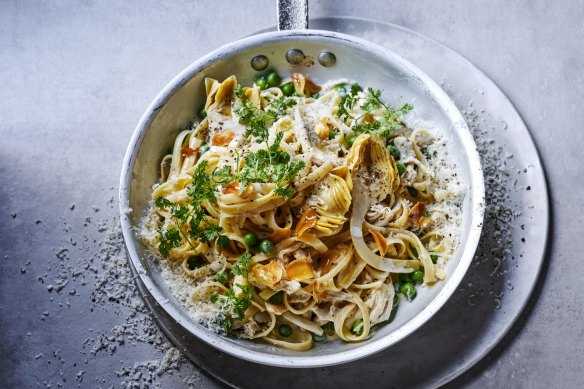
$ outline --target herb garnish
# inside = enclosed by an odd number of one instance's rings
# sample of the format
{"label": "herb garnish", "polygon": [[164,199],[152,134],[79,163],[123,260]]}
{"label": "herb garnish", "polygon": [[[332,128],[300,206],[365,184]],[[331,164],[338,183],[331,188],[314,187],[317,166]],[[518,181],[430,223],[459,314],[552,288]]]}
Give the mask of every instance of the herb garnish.
{"label": "herb garnish", "polygon": [[167,209],[170,211],[170,216],[177,228],[159,229],[160,239],[158,250],[162,256],[167,256],[173,248],[180,247],[184,240],[194,249],[191,239],[204,243],[217,239],[220,244],[226,245],[226,241],[227,237],[220,235],[222,228],[217,225],[205,222],[205,212],[201,205],[204,200],[212,201],[216,201],[215,191],[210,178],[205,171],[208,161],[202,161],[195,170],[192,176],[192,182],[187,188],[187,194],[189,197],[185,203],[177,204],[163,197],[157,197],[154,202],[156,208]]}
{"label": "herb garnish", "polygon": [[159,249],[160,253],[164,256],[168,255],[171,249],[174,248],[180,247],[182,241],[179,230],[174,228],[165,230],[159,229],[160,238]]}
{"label": "herb garnish", "polygon": [[[238,294],[231,288],[226,291],[224,295],[212,294],[210,301],[214,304],[219,302],[223,312],[220,313],[215,319],[216,324],[219,324],[226,333],[230,332],[234,321],[243,319],[247,309],[251,304],[251,300],[253,296],[253,287],[249,285],[244,285],[238,283],[234,284],[241,290]],[[249,266],[252,255],[248,252],[239,257],[239,258],[231,270],[231,274],[241,276],[247,280],[249,276]],[[217,280],[222,283],[227,282],[228,276],[225,272],[222,272],[217,275]],[[223,274],[219,277],[221,273]]]}
{"label": "herb garnish", "polygon": [[269,144],[269,126],[281,116],[286,114],[287,110],[297,104],[296,100],[282,96],[270,101],[266,110],[259,109],[249,100],[245,96],[242,88],[238,86],[234,93],[243,101],[234,109],[241,123],[246,125],[245,137],[254,136],[258,143],[266,143],[266,149],[260,149],[244,156],[245,165],[240,171],[232,175],[231,168],[227,166],[220,169],[215,169],[212,175],[215,182],[225,185],[235,181],[240,182],[240,191],[242,192],[252,183],[276,183],[275,193],[287,199],[291,198],[293,194],[293,186],[289,183],[305,166],[304,161],[291,161],[291,155],[279,148],[284,136],[284,132],[278,132],[273,142]]}
{"label": "herb garnish", "polygon": [[235,108],[235,113],[238,115],[240,123],[246,125],[245,138],[252,136],[256,138],[258,143],[267,142],[269,134],[269,126],[279,118],[284,115],[288,109],[294,106],[297,102],[293,98],[282,97],[272,100],[268,105],[268,110],[263,110],[255,106],[243,93],[242,89],[238,89],[235,93],[243,102]]}
{"label": "herb garnish", "polygon": [[246,252],[239,258],[231,270],[232,274],[242,276],[247,279],[249,274],[249,268],[250,262],[252,255],[248,252]]}
{"label": "herb garnish", "polygon": [[216,316],[214,322],[221,326],[221,327],[225,333],[230,333],[233,325],[234,321],[243,319],[245,316],[245,312],[250,305],[253,294],[253,286],[237,284],[235,285],[241,289],[241,294],[237,294],[232,288],[227,290],[224,295],[215,294],[211,296],[211,302],[214,304],[219,302],[223,311]]}
{"label": "herb garnish", "polygon": [[269,146],[269,150],[261,149],[249,154],[245,158],[245,165],[241,172],[236,176],[243,188],[247,187],[250,183],[271,182],[277,185],[275,193],[287,199],[291,198],[293,194],[293,188],[289,181],[293,179],[305,166],[304,161],[290,161],[290,154],[280,150],[280,144],[283,138],[283,133],[279,131],[273,144]]}
{"label": "herb garnish", "polygon": [[292,98],[290,98],[282,96],[282,97],[277,98],[269,102],[269,105],[274,111],[278,116],[282,116],[286,114],[286,111],[290,108],[291,108],[297,104],[297,101]]}
{"label": "herb garnish", "polygon": [[[363,96],[359,96],[360,88],[357,84],[353,84],[349,93],[342,98],[338,108],[337,116],[341,117],[346,123],[349,119],[353,119],[353,125],[352,130],[360,133],[377,134],[383,137],[388,137],[393,131],[402,127],[403,125],[401,117],[410,112],[413,108],[410,104],[406,104],[396,109],[390,108],[380,100],[381,91],[370,88],[367,89]],[[377,121],[364,123],[358,121],[375,110],[380,108],[383,109],[383,117]],[[367,112],[358,117],[353,117],[349,112],[357,103],[361,103],[361,108]]]}

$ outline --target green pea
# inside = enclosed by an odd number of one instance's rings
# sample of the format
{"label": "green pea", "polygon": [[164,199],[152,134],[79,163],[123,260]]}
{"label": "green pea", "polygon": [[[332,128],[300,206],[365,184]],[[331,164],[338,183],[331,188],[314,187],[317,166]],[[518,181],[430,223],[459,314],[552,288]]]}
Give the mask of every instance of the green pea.
{"label": "green pea", "polygon": [[[407,283],[411,281],[411,278],[410,273],[400,273],[399,276],[399,278],[402,284]],[[400,289],[401,291],[401,286]]]}
{"label": "green pea", "polygon": [[281,86],[281,89],[284,95],[287,96],[291,96],[294,94],[295,90],[295,89],[292,83],[290,82],[287,83]]}
{"label": "green pea", "polygon": [[347,92],[344,86],[340,85],[336,87],[335,86],[335,90],[341,97],[345,97],[347,93]]}
{"label": "green pea", "polygon": [[404,163],[400,161],[396,161],[396,166],[400,175],[404,173],[406,171],[406,167]]}
{"label": "green pea", "polygon": [[351,328],[351,332],[357,336],[362,335],[364,328],[364,326],[363,319],[357,319],[353,324]]}
{"label": "green pea", "polygon": [[412,197],[417,197],[418,195],[418,190],[413,187],[407,187],[407,189],[409,193]]}
{"label": "green pea", "polygon": [[347,143],[349,147],[353,147],[352,146],[357,138],[357,136],[356,135],[352,135],[347,138]]}
{"label": "green pea", "polygon": [[266,89],[268,87],[268,83],[265,78],[266,77],[262,77],[264,76],[260,77],[255,80],[255,84],[262,90]]}
{"label": "green pea", "polygon": [[278,328],[278,334],[282,337],[287,337],[291,336],[293,331],[291,326],[286,324],[281,324]]}
{"label": "green pea", "polygon": [[338,132],[334,131],[330,131],[329,134],[329,140],[332,140],[336,138],[338,134]]}
{"label": "green pea", "polygon": [[228,282],[229,276],[228,272],[224,270],[219,272],[218,272],[215,277],[216,281],[222,284],[226,284]]}
{"label": "green pea", "polygon": [[434,254],[430,254],[430,257],[432,261],[432,263],[436,264],[439,258],[438,256]]}
{"label": "green pea", "polygon": [[325,332],[327,336],[331,336],[335,335],[335,331],[334,322],[329,322],[321,326]]}
{"label": "green pea", "polygon": [[202,257],[197,255],[197,256],[192,257],[187,260],[187,266],[190,271],[194,270],[202,266],[203,264],[203,262]]}
{"label": "green pea", "polygon": [[422,270],[416,270],[412,273],[411,277],[412,281],[416,282],[417,283],[422,281],[424,276],[424,274]]}
{"label": "green pea", "polygon": [[415,286],[411,283],[407,282],[409,283],[404,283],[401,288],[401,292],[407,299],[411,301],[412,300],[416,297],[416,290]]}
{"label": "green pea", "polygon": [[204,119],[207,117],[207,113],[204,107],[203,107],[199,110],[198,115],[202,121]]}
{"label": "green pea", "polygon": [[244,235],[244,243],[249,247],[250,247],[255,245],[257,241],[257,236],[255,232],[249,232]]}
{"label": "green pea", "polygon": [[269,254],[273,252],[274,249],[274,245],[271,241],[267,240],[263,240],[260,244],[260,248],[261,252],[265,254]]}
{"label": "green pea", "polygon": [[274,71],[273,71],[269,73],[266,78],[267,84],[271,87],[275,87],[279,85],[281,81],[281,80],[278,74]]}
{"label": "green pea", "polygon": [[210,146],[206,144],[202,145],[199,149],[199,154],[201,155],[207,152],[210,148]]}
{"label": "green pea", "polygon": [[326,335],[323,333],[322,335],[318,335],[313,333],[312,334],[313,341],[318,343],[323,342],[327,339]]}
{"label": "green pea", "polygon": [[401,287],[402,284],[400,282],[396,282],[394,285],[394,288],[396,293],[400,293]]}
{"label": "green pea", "polygon": [[273,304],[280,304],[283,300],[284,292],[282,291],[280,291],[276,293],[269,298],[268,301]]}
{"label": "green pea", "polygon": [[388,148],[390,152],[390,153],[396,161],[400,159],[401,155],[400,151],[393,145],[389,145]]}

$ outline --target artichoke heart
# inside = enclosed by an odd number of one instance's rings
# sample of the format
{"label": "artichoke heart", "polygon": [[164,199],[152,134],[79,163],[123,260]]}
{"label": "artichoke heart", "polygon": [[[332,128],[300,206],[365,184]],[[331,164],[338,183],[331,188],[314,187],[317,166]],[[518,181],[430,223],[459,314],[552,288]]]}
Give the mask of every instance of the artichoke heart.
{"label": "artichoke heart", "polygon": [[247,87],[243,88],[245,98],[252,103],[254,107],[258,108],[262,108],[261,107],[262,98],[260,96],[260,88],[255,84],[251,87]]}
{"label": "artichoke heart", "polygon": [[353,178],[362,181],[368,189],[371,197],[376,198],[378,202],[382,200],[389,194],[397,190],[399,186],[399,176],[395,161],[381,139],[377,135],[361,134],[355,141],[349,152],[348,160],[349,169]]}
{"label": "artichoke heart", "polygon": [[315,186],[310,196],[307,200],[307,204],[315,210],[318,215],[318,219],[314,228],[322,233],[327,235],[333,233],[349,219],[345,215],[350,207],[352,198],[347,179],[347,167],[339,167],[334,169],[321,181]]}
{"label": "artichoke heart", "polygon": [[231,76],[221,83],[214,79],[210,78],[205,78],[205,86],[207,93],[207,99],[205,105],[205,109],[207,112],[211,110],[216,111],[224,115],[231,115],[231,104],[234,90],[237,84],[235,76]]}
{"label": "artichoke heart", "polygon": [[292,78],[294,88],[296,92],[302,96],[309,96],[315,92],[319,92],[322,88],[314,83],[312,80],[299,73],[293,73]]}

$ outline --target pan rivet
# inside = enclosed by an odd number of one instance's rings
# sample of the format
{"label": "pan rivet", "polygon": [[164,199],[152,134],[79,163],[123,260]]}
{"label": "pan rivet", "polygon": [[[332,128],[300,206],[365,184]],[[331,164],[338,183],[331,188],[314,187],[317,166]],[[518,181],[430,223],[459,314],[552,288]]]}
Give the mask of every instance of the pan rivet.
{"label": "pan rivet", "polygon": [[321,51],[318,56],[318,60],[321,65],[326,67],[330,67],[336,64],[336,56],[332,53],[328,51]]}
{"label": "pan rivet", "polygon": [[304,60],[305,56],[303,52],[301,50],[297,49],[290,49],[286,54],[286,60],[291,64],[295,65],[299,64]]}
{"label": "pan rivet", "polygon": [[265,70],[268,67],[269,63],[269,59],[264,55],[258,55],[251,59],[251,65],[254,70],[259,71]]}

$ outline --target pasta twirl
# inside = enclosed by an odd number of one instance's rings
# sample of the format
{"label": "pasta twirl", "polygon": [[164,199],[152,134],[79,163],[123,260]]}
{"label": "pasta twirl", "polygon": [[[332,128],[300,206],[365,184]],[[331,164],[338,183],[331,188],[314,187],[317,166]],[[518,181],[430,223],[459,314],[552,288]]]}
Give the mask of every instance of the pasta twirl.
{"label": "pasta twirl", "polygon": [[408,104],[392,109],[381,100],[381,92],[344,81],[332,81],[320,86],[301,74],[291,77],[296,93],[289,97],[291,87],[241,87],[233,75],[222,82],[208,78],[205,82],[207,96],[205,117],[177,136],[171,153],[162,159],[160,181],[153,189],[151,208],[142,230],[143,239],[173,272],[181,275],[189,298],[184,300],[197,320],[214,330],[264,342],[294,350],[307,350],[317,342],[338,338],[348,342],[365,340],[374,326],[388,321],[402,300],[413,300],[418,290],[447,276],[442,267],[457,244],[462,187],[456,179],[456,169],[448,159],[446,143],[427,128],[407,124],[404,118],[413,108]]}

